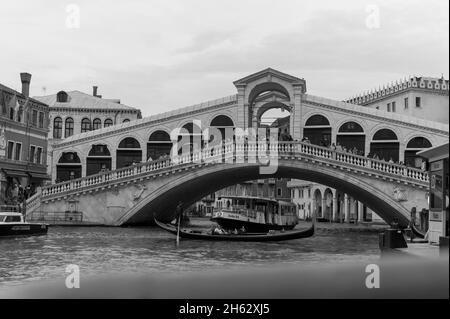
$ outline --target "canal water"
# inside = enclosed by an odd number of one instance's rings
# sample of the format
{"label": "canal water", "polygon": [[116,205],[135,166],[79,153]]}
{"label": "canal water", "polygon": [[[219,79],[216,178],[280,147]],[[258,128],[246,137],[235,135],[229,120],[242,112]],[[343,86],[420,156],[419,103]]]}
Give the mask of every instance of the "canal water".
{"label": "canal water", "polygon": [[64,280],[66,267],[72,264],[78,265],[82,275],[103,275],[111,273],[177,273],[202,270],[229,269],[244,267],[257,267],[272,264],[298,265],[351,263],[377,260],[381,257],[378,245],[378,236],[376,232],[336,232],[319,229],[314,237],[290,241],[271,243],[216,242],[181,240],[180,246],[176,248],[174,236],[156,227],[117,228],[109,227],[51,227],[47,236],[0,239],[0,288],[10,285],[18,285],[41,280]]}

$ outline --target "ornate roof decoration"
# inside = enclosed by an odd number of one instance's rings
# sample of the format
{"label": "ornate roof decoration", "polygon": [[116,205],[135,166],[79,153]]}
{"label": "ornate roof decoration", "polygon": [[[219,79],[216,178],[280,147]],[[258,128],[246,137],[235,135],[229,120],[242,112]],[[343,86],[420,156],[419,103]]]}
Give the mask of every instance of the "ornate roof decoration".
{"label": "ornate roof decoration", "polygon": [[385,98],[385,97],[396,94],[400,92],[412,89],[418,89],[447,94],[449,93],[449,80],[445,80],[443,77],[439,78],[413,76],[408,79],[406,78],[402,80],[396,81],[378,88],[363,93],[343,101],[348,103],[360,105],[366,105]]}

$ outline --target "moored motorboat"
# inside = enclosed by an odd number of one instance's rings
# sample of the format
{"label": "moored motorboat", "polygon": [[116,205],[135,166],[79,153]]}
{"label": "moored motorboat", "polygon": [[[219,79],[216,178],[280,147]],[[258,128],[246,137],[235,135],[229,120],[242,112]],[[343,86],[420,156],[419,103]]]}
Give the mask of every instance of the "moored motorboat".
{"label": "moored motorboat", "polygon": [[303,230],[275,231],[271,231],[267,233],[240,233],[236,234],[232,233],[218,234],[214,234],[209,232],[189,229],[179,229],[179,233],[176,225],[162,223],[155,219],[155,223],[161,228],[175,235],[178,233],[181,238],[189,239],[202,240],[225,241],[239,241],[254,242],[277,241],[291,240],[296,239],[307,238],[313,236],[315,232],[315,224],[314,219],[312,225],[310,228]]}
{"label": "moored motorboat", "polygon": [[17,212],[0,212],[0,237],[16,236],[35,235],[42,235],[47,234],[48,228],[48,224],[34,223],[29,223],[25,221],[23,215]]}

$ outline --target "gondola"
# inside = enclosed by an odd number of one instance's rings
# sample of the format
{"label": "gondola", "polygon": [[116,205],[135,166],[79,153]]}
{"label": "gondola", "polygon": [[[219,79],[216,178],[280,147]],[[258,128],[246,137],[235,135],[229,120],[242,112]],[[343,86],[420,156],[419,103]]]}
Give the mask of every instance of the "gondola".
{"label": "gondola", "polygon": [[[225,241],[236,241],[257,242],[278,241],[291,240],[312,237],[315,232],[315,223],[313,219],[313,223],[311,227],[305,230],[293,230],[281,232],[263,233],[251,233],[229,234],[210,234],[203,231],[183,229],[179,229],[179,235],[181,238],[198,240]],[[155,219],[155,223],[161,228],[177,236],[177,227],[174,225],[162,223]]]}

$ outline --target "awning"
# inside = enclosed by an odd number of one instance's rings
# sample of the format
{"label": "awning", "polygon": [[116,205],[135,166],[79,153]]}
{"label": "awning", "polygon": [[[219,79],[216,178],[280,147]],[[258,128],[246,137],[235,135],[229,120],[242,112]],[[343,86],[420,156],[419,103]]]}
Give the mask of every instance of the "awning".
{"label": "awning", "polygon": [[11,177],[29,177],[27,173],[23,171],[13,170],[6,169],[2,169],[6,175],[6,176]]}
{"label": "awning", "polygon": [[40,179],[49,180],[51,179],[49,175],[41,173],[29,172],[29,174],[31,178]]}

